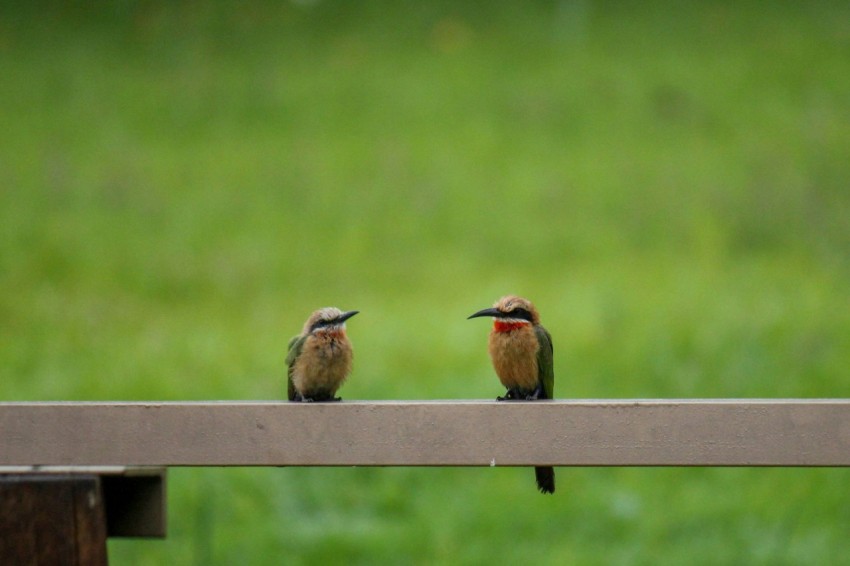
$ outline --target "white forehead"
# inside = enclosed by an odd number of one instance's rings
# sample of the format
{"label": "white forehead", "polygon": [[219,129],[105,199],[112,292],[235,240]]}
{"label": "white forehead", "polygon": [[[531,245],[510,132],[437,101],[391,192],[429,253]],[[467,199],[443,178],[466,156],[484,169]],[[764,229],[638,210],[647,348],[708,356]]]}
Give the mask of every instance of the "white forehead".
{"label": "white forehead", "polygon": [[531,310],[532,306],[530,301],[517,296],[509,295],[499,299],[495,302],[494,307],[506,311],[510,310],[515,307],[524,308],[527,310]]}
{"label": "white forehead", "polygon": [[343,314],[343,311],[335,307],[325,307],[318,310],[317,313],[318,319],[326,321],[333,320],[339,317]]}

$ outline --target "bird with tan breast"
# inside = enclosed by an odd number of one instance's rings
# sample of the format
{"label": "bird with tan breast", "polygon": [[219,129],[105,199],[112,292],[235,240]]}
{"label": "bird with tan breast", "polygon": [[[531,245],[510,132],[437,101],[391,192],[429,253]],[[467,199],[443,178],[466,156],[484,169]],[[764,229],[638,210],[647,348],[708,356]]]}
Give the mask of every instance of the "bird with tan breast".
{"label": "bird with tan breast", "polygon": [[[499,299],[492,308],[483,309],[473,314],[469,318],[489,316],[493,318],[494,324],[489,336],[489,354],[497,375],[507,391],[504,397],[497,397],[498,401],[552,399],[554,383],[553,347],[550,334],[541,324],[538,312],[529,300],[513,295],[509,295]],[[534,467],[538,489],[543,493],[555,493],[554,468],[548,467]]]}
{"label": "bird with tan breast", "polygon": [[336,393],[351,371],[353,358],[352,346],[346,334],[345,322],[360,311],[343,311],[334,307],[326,307],[313,312],[305,323],[300,335],[296,336],[289,342],[286,363],[288,370],[288,400],[298,402],[340,401]]}

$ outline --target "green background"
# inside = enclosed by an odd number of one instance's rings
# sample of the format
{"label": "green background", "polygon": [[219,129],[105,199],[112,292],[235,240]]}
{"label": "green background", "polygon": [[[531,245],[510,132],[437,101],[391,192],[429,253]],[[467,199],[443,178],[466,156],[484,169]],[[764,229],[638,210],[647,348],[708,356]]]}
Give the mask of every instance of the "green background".
{"label": "green background", "polygon": [[[355,350],[355,371],[340,393],[346,399],[491,399],[502,392],[486,355],[487,322],[464,319],[508,292],[532,298],[554,339],[557,398],[850,397],[850,6],[845,2],[649,2],[473,3],[366,2],[228,3],[223,2],[3,3],[0,14],[0,400],[272,400],[284,397],[284,346],[314,308],[330,305],[363,311],[347,325]],[[846,470],[834,469],[559,469],[556,496],[538,496],[530,469],[207,469],[171,469],[169,477],[169,535],[165,541],[111,540],[113,564],[445,563],[532,562],[543,564],[850,564],[850,489]]]}

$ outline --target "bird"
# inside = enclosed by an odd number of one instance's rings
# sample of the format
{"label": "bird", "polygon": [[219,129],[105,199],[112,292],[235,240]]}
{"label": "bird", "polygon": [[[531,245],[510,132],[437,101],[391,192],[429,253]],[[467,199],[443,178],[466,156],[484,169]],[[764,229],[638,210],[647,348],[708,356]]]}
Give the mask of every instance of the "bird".
{"label": "bird", "polygon": [[[493,307],[474,312],[468,319],[488,316],[494,318],[494,325],[489,337],[489,354],[497,375],[507,391],[503,397],[497,397],[497,401],[552,399],[554,383],[553,347],[550,333],[540,324],[540,316],[530,300],[514,295],[508,295],[499,299]],[[554,468],[550,467],[535,467],[536,482],[540,492],[550,494],[555,492]]]}
{"label": "bird", "polygon": [[325,307],[313,312],[306,321],[300,334],[292,338],[288,345],[288,352],[285,362],[288,369],[288,382],[287,391],[289,401],[304,402],[341,401],[335,394],[352,370],[353,350],[345,330],[345,322],[360,312],[355,310],[346,312],[334,307]]}

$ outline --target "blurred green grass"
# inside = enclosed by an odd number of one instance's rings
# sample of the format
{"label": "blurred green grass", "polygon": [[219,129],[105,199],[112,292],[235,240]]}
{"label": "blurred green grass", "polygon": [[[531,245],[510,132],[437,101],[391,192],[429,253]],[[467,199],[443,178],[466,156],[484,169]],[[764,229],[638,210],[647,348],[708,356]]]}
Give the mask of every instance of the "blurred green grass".
{"label": "blurred green grass", "polygon": [[[509,291],[534,299],[555,341],[558,397],[847,397],[850,386],[850,128],[850,10],[845,3],[614,3],[579,1],[557,3],[462,5],[443,3],[197,3],[5,4],[0,9],[0,386],[2,400],[275,399],[283,396],[283,349],[312,309],[331,304],[364,312],[348,325],[356,351],[356,371],[341,393],[348,399],[492,398],[500,392],[486,356],[486,326],[463,319]],[[533,560],[542,563],[850,564],[850,495],[844,470],[660,469],[561,469],[555,498],[536,496],[529,469],[174,469],[170,473],[168,540],[109,542],[115,564],[439,563]]]}

